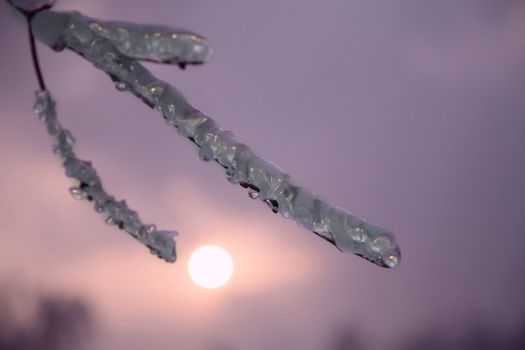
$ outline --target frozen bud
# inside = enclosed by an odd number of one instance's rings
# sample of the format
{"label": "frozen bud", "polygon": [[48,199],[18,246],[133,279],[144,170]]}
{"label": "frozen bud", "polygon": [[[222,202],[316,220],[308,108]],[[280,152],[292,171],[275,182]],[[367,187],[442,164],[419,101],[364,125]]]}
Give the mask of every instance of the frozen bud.
{"label": "frozen bud", "polygon": [[70,193],[74,199],[80,200],[85,198],[85,194],[80,188],[76,187],[70,187],[69,190]]}

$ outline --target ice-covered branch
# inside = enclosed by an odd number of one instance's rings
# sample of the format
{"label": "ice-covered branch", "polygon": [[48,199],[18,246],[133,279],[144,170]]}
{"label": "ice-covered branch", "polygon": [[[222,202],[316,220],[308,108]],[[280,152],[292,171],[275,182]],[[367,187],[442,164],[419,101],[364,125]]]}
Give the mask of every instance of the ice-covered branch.
{"label": "ice-covered branch", "polygon": [[143,244],[150,248],[151,252],[168,262],[174,262],[176,258],[175,243],[174,238],[176,231],[163,231],[157,230],[156,226],[151,224],[146,225],[141,222],[136,211],[131,210],[123,200],[118,201],[104,190],[100,178],[90,162],[78,159],[73,149],[75,141],[69,130],[63,128],[57,118],[55,103],[48,91],[43,90],[36,92],[36,102],[34,106],[34,111],[45,125],[49,134],[55,143],[52,151],[59,156],[65,169],[67,176],[76,180],[77,184],[68,190],[75,199],[83,199],[93,202],[95,211],[104,215],[107,224],[113,224],[124,230]]}
{"label": "ice-covered branch", "polygon": [[[57,51],[67,48],[79,54],[109,75],[116,83],[119,90],[128,90],[151,107],[159,110],[167,122],[199,147],[199,157],[205,161],[214,160],[224,168],[229,181],[248,189],[250,197],[265,202],[274,212],[293,219],[302,226],[330,242],[343,251],[350,251],[384,267],[394,267],[400,262],[400,250],[392,234],[383,228],[364,221],[344,210],[333,206],[318,198],[307,189],[294,183],[290,176],[275,165],[260,158],[247,146],[235,140],[231,132],[220,129],[213,120],[189,104],[177,89],[152,75],[138,60],[144,60],[181,65],[203,63],[212,52],[206,40],[196,34],[162,26],[132,24],[120,22],[106,22],[86,17],[77,12],[42,11],[35,15],[31,25],[36,37]],[[140,239],[135,230],[131,234]]]}

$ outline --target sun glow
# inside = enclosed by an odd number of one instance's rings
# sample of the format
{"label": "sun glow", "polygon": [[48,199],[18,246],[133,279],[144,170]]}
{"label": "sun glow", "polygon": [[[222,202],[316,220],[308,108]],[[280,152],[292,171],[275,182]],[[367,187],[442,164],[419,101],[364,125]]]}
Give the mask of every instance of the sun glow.
{"label": "sun glow", "polygon": [[195,283],[201,287],[209,289],[214,289],[223,286],[231,279],[233,272],[233,262],[229,253],[221,247],[214,245],[208,245],[200,247],[193,252],[188,263],[188,271],[191,278]]}

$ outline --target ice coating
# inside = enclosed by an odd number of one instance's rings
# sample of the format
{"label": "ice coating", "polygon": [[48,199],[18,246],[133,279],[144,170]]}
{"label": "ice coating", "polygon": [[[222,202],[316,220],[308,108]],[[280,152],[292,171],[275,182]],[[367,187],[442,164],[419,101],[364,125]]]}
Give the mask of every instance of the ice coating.
{"label": "ice coating", "polygon": [[118,51],[122,54],[129,57],[155,62],[172,64],[171,63],[179,64],[182,68],[187,64],[200,64],[205,62],[209,58],[212,53],[211,47],[205,38],[194,33],[180,29],[165,26],[144,24],[140,25],[124,22],[120,22],[100,21],[91,19],[89,24],[91,29],[96,32],[102,37],[113,43]]}
{"label": "ice coating", "polygon": [[[214,160],[223,167],[230,182],[235,183],[249,190],[250,197],[265,202],[272,211],[281,213],[283,217],[294,219],[297,223],[333,244],[342,251],[350,251],[383,267],[394,267],[400,262],[401,253],[392,233],[381,227],[368,223],[343,209],[335,207],[318,198],[307,189],[294,183],[288,174],[275,165],[258,157],[249,147],[236,141],[231,132],[222,129],[210,118],[192,106],[177,89],[163,81],[154,77],[146,68],[139,63],[138,59],[150,60],[153,54],[142,55],[140,50],[132,49],[124,50],[118,46],[127,46],[121,42],[145,44],[144,33],[149,31],[153,26],[147,26],[142,29],[136,25],[132,25],[127,30],[125,35],[138,36],[121,41],[114,38],[113,32],[129,25],[121,22],[100,22],[73,12],[61,12],[45,11],[36,15],[31,24],[37,38],[56,50],[67,48],[79,54],[107,73],[118,84],[125,84],[126,90],[131,92],[150,106],[159,110],[167,122],[198,146],[200,158],[206,161]],[[161,42],[167,47],[185,46],[175,37],[163,36]]]}
{"label": "ice coating", "polygon": [[73,148],[75,140],[69,130],[63,128],[57,118],[55,103],[48,91],[37,91],[34,112],[45,125],[54,142],[53,151],[61,160],[67,176],[75,180],[76,184],[69,189],[70,194],[76,199],[89,201],[93,203],[95,211],[105,216],[106,223],[114,225],[125,231],[141,243],[149,248],[152,253],[168,262],[174,262],[176,259],[175,240],[176,231],[165,231],[157,230],[155,225],[142,223],[136,211],[130,209],[124,200],[118,201],[104,190],[100,179],[91,163],[77,158]]}

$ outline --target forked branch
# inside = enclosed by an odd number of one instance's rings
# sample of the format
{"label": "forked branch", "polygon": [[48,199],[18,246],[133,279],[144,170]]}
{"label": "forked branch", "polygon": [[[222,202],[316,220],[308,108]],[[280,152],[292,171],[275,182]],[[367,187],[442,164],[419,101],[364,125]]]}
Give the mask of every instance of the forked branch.
{"label": "forked branch", "polygon": [[[342,251],[350,251],[384,267],[394,267],[400,262],[400,250],[393,236],[388,230],[367,222],[344,210],[333,206],[318,198],[307,189],[296,184],[289,175],[275,165],[260,158],[247,146],[236,141],[231,132],[219,128],[215,121],[191,105],[176,88],[154,76],[138,61],[142,60],[176,64],[184,68],[187,64],[203,64],[211,54],[210,44],[202,37],[189,31],[154,25],[140,25],[122,22],[101,21],[84,16],[77,12],[57,12],[46,10],[37,13],[30,23],[37,39],[57,51],[67,48],[82,56],[110,76],[119,90],[127,90],[142,100],[149,106],[160,111],[165,120],[196,145],[201,159],[207,161],[214,160],[224,168],[229,181],[247,189],[251,198],[263,201],[276,213],[280,213],[284,217],[294,219],[297,223],[333,244]],[[58,152],[65,161],[66,172],[76,169],[75,177],[81,182],[75,190],[81,197],[94,200],[96,205],[109,214],[109,218],[166,260],[172,262],[175,258],[174,244],[170,245],[173,234],[146,228],[123,203],[119,208],[116,202],[106,195],[96,174],[89,164],[76,159],[69,165],[74,154],[67,147],[68,132],[59,128],[55,136],[58,142]],[[46,91],[38,93],[38,106],[54,104]],[[91,174],[87,179],[81,178],[80,173]]]}

